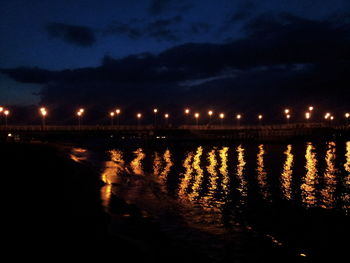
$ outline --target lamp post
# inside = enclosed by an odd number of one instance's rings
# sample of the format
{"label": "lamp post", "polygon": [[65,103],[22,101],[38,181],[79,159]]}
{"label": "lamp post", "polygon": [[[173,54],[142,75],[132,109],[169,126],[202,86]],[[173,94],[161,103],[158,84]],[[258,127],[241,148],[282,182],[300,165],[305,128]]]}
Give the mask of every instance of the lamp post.
{"label": "lamp post", "polygon": [[40,110],[40,112],[42,116],[42,128],[44,131],[45,127],[45,120],[47,113],[47,111],[45,107],[41,107]]}
{"label": "lamp post", "polygon": [[308,122],[311,116],[310,112],[306,112],[305,115],[306,121]]}
{"label": "lamp post", "polygon": [[188,115],[190,114],[190,110],[191,109],[187,108],[184,110],[185,116],[185,121],[184,122],[186,125],[189,124]]}
{"label": "lamp post", "polygon": [[154,116],[154,125],[156,128],[157,124],[157,116],[158,110],[156,107],[154,110],[153,108]]}
{"label": "lamp post", "polygon": [[219,115],[220,121],[221,126],[223,126],[223,120],[225,116],[224,113],[220,113]]}
{"label": "lamp post", "polygon": [[111,122],[111,126],[115,125],[114,124],[114,119],[115,113],[114,112],[110,112]]}
{"label": "lamp post", "polygon": [[324,118],[329,126],[330,123],[330,118],[331,114],[328,112],[327,112],[324,117]]}
{"label": "lamp post", "polygon": [[284,113],[286,117],[287,124],[289,124],[290,114],[290,109],[286,108],[284,111]]}
{"label": "lamp post", "polygon": [[240,121],[242,117],[241,114],[237,114],[236,118],[237,120],[237,126],[240,126]]}
{"label": "lamp post", "polygon": [[213,113],[213,111],[211,110],[208,111],[209,119],[209,124],[211,124],[211,120]]}
{"label": "lamp post", "polygon": [[1,105],[0,108],[0,126],[2,123],[2,114],[4,110],[4,109]]}
{"label": "lamp post", "polygon": [[286,115],[287,123],[288,125],[289,123],[289,119],[290,121],[291,115],[289,114]]}
{"label": "lamp post", "polygon": [[115,111],[117,115],[117,126],[119,126],[119,116],[121,112],[121,110],[120,109],[116,109],[116,111]]}
{"label": "lamp post", "polygon": [[7,120],[8,116],[10,113],[10,111],[8,110],[4,110],[5,120],[5,128],[7,128]]}
{"label": "lamp post", "polygon": [[80,108],[78,112],[77,110],[78,122],[78,127],[80,131],[81,128],[81,119],[85,111],[83,108]]}
{"label": "lamp post", "polygon": [[194,116],[196,121],[196,125],[198,128],[198,125],[199,113],[195,113]]}
{"label": "lamp post", "polygon": [[163,115],[165,116],[164,117],[166,122],[166,126],[168,126],[168,124],[169,114],[167,113]]}
{"label": "lamp post", "polygon": [[137,116],[137,125],[140,126],[140,122],[142,115],[141,113],[137,113],[136,118]]}

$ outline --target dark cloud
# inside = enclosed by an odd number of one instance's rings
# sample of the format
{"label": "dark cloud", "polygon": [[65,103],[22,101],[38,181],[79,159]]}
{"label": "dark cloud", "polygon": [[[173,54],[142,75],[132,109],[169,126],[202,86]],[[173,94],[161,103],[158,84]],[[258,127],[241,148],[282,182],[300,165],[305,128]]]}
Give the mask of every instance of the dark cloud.
{"label": "dark cloud", "polygon": [[255,9],[256,5],[254,2],[250,1],[244,1],[238,5],[235,11],[229,16],[228,21],[230,23],[236,23],[234,22],[245,20],[251,17]]}
{"label": "dark cloud", "polygon": [[46,83],[46,87],[42,90],[41,97],[43,103],[69,108],[73,105],[86,105],[96,108],[111,107],[118,105],[135,109],[149,108],[153,105],[159,105],[170,109],[180,105],[189,105],[207,107],[211,105],[216,107],[242,109],[252,112],[262,108],[267,109],[281,106],[286,103],[300,104],[317,103],[321,106],[330,105],[337,107],[346,107],[350,98],[348,88],[350,84],[350,28],[347,21],[315,21],[293,16],[289,14],[280,14],[269,19],[264,15],[252,19],[246,24],[247,38],[223,44],[194,43],[177,46],[155,55],[145,53],[118,59],[106,56],[101,66],[97,67],[53,72],[39,69],[24,69],[0,70],[20,82]]}
{"label": "dark cloud", "polygon": [[149,22],[142,20],[133,20],[128,23],[124,23],[115,21],[105,30],[104,29],[104,34],[109,35],[124,35],[131,39],[152,38],[156,39],[158,41],[176,41],[180,39],[180,34],[175,26],[183,21],[181,16],[175,16],[165,19],[160,19]]}
{"label": "dark cloud", "polygon": [[174,1],[170,0],[152,0],[149,8],[149,12],[152,14],[158,14],[165,10],[169,5],[169,4]]}
{"label": "dark cloud", "polygon": [[68,43],[84,47],[88,47],[93,45],[96,41],[94,30],[88,27],[84,26],[71,25],[62,23],[51,23],[47,25],[46,29],[50,37],[57,38],[61,39]]}
{"label": "dark cloud", "polygon": [[105,35],[124,35],[132,39],[138,39],[144,36],[144,32],[141,27],[133,25],[129,23],[126,23],[115,21],[110,25],[108,27],[104,32]]}
{"label": "dark cloud", "polygon": [[211,25],[207,23],[203,22],[195,22],[197,23],[192,23],[190,26],[190,33],[193,34],[197,35],[200,34],[204,34],[209,32],[211,28]]}
{"label": "dark cloud", "polygon": [[181,12],[183,12],[192,8],[193,7],[192,3],[189,3],[183,0],[150,0],[150,5],[148,10],[151,15],[158,15],[164,12],[171,10]]}
{"label": "dark cloud", "polygon": [[173,25],[179,24],[182,20],[182,16],[176,16],[169,19],[165,19],[157,20],[156,21],[149,24],[147,26],[145,31],[146,31],[149,37],[153,37],[159,41],[175,41],[179,40],[179,32],[175,29],[174,29]]}
{"label": "dark cloud", "polygon": [[[232,29],[238,26],[241,26],[241,24],[253,16],[253,14],[256,10],[256,3],[252,1],[242,1],[244,2],[240,2],[237,6],[235,6],[233,10],[226,15],[225,19],[222,24],[219,28],[218,33],[220,34],[230,32],[232,31]],[[227,38],[230,39],[230,37]]]}

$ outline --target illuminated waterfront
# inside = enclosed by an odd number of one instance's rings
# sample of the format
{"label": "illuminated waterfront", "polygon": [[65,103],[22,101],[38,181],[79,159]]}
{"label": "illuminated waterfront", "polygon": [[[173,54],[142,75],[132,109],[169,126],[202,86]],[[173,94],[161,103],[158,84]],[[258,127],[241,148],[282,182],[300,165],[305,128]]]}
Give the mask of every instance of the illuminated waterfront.
{"label": "illuminated waterfront", "polygon": [[[320,249],[333,249],[326,237],[334,226],[335,221],[326,222],[331,214],[345,218],[349,217],[350,210],[349,191],[350,142],[340,142],[330,141],[322,143],[318,142],[274,143],[218,145],[201,145],[138,147],[123,147],[111,149],[105,152],[105,160],[101,168],[101,179],[105,184],[101,189],[102,203],[106,211],[112,214],[119,209],[113,205],[113,198],[121,198],[138,207],[147,214],[161,218],[169,213],[180,218],[190,227],[212,234],[228,235],[236,226],[265,237],[277,246],[285,247],[302,256],[317,257]],[[82,153],[82,149],[73,149],[73,152]],[[329,229],[324,229],[323,224],[328,224]],[[78,162],[79,157],[71,157]],[[309,225],[312,217],[314,225]]]}

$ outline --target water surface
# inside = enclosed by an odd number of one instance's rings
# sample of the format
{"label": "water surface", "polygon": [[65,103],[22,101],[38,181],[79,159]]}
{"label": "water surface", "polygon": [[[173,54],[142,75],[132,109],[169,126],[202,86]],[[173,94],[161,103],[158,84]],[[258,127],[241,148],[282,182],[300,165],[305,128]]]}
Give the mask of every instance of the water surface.
{"label": "water surface", "polygon": [[[113,197],[119,197],[141,208],[147,214],[161,218],[170,215],[179,217],[183,223],[190,227],[216,235],[227,234],[238,228],[253,232],[265,237],[277,246],[286,246],[302,257],[316,258],[336,253],[343,248],[341,238],[349,239],[350,183],[350,141],[344,142],[326,141],[328,142],[300,142],[281,144],[272,143],[212,145],[180,145],[137,147],[113,147],[103,154],[104,161],[101,170],[101,180],[105,183],[100,192],[102,203],[108,213],[118,213],[118,208],[113,201]],[[73,149],[72,158],[79,161],[88,149]]]}

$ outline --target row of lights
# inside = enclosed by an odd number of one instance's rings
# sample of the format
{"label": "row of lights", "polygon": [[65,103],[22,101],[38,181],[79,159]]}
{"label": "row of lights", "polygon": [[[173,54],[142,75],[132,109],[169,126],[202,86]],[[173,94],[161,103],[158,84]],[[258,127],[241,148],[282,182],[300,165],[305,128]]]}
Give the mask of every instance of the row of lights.
{"label": "row of lights", "polygon": [[[313,112],[314,108],[313,106],[310,106],[305,114],[305,117],[308,121],[311,117],[311,113]],[[115,115],[119,116],[121,112],[120,108],[115,110],[115,111],[110,112],[110,117],[112,118],[112,122]],[[45,107],[41,107],[40,112],[43,118],[43,125],[47,114],[47,111]],[[291,112],[288,108],[283,111],[288,122],[291,117]],[[0,114],[2,113],[7,117],[10,113],[11,112],[7,109],[2,108],[4,107],[0,107]],[[85,111],[82,107],[76,113],[79,119],[79,122]],[[324,117],[327,120],[333,120],[334,116],[330,114],[332,113],[327,112]],[[197,121],[200,117],[200,113],[196,112],[194,113],[194,117]],[[220,112],[218,116],[221,120],[225,118],[225,114]],[[209,109],[208,114],[211,120],[211,118],[214,113],[211,109],[210,111]],[[186,108],[184,111],[185,114],[188,115],[190,114],[190,109]],[[242,114],[238,114],[237,113],[236,118],[238,121],[242,118]],[[136,116],[139,120],[140,119],[142,118],[142,114],[137,112]],[[263,115],[259,113],[258,118],[260,122],[263,118]],[[165,113],[164,116],[165,119],[167,119],[171,116],[167,113]],[[346,113],[344,118],[348,119],[350,117],[350,113]],[[158,110],[156,107],[153,111],[156,117]]]}

